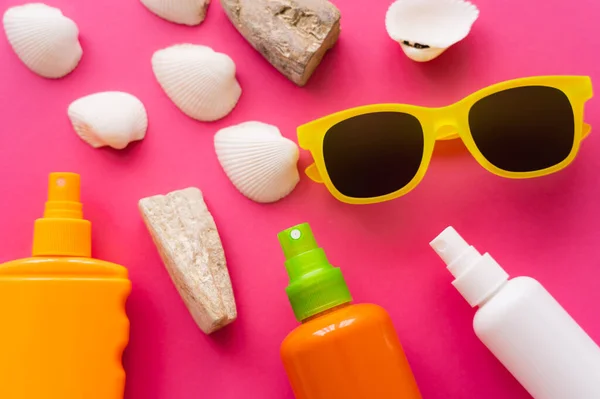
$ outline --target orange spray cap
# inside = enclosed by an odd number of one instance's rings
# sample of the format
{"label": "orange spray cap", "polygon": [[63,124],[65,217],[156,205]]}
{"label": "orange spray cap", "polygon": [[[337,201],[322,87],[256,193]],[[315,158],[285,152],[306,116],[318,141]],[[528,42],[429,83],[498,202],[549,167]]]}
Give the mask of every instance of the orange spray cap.
{"label": "orange spray cap", "polygon": [[49,177],[48,190],[48,199],[45,205],[44,217],[35,221],[33,248],[32,252],[33,256],[58,256],[91,257],[91,223],[83,219],[82,206],[80,199],[80,175],[73,173],[51,173]]}

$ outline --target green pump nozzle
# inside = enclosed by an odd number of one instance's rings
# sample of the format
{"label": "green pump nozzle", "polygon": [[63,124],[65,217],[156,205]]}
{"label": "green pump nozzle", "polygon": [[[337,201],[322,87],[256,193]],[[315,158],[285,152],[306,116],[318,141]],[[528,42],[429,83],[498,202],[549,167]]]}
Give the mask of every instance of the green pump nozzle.
{"label": "green pump nozzle", "polygon": [[286,259],[285,266],[290,279],[289,285],[286,289],[290,302],[296,317],[300,321],[339,305],[353,301],[340,269],[334,267],[329,263],[323,250],[317,243],[308,224],[304,223],[290,228],[279,233],[278,238]]}
{"label": "green pump nozzle", "polygon": [[285,256],[287,260],[301,254],[318,248],[318,245],[308,224],[304,223],[288,229],[278,234],[278,237]]}

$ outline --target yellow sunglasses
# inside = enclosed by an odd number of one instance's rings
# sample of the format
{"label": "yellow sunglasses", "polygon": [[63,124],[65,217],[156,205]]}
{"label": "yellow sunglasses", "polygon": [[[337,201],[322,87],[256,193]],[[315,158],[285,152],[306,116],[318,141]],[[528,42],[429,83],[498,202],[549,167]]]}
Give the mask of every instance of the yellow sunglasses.
{"label": "yellow sunglasses", "polygon": [[510,178],[527,178],[543,176],[563,169],[573,161],[579,149],[581,140],[589,134],[591,127],[583,122],[584,103],[592,97],[591,78],[582,76],[548,76],[517,79],[496,84],[476,92],[456,103],[442,108],[430,108],[399,104],[384,104],[363,106],[342,111],[300,126],[297,131],[300,148],[311,151],[314,161],[305,172],[315,182],[324,183],[333,196],[343,202],[354,204],[370,204],[394,199],[408,193],[422,180],[430,161],[436,141],[461,138],[469,151],[484,168],[497,175]]}

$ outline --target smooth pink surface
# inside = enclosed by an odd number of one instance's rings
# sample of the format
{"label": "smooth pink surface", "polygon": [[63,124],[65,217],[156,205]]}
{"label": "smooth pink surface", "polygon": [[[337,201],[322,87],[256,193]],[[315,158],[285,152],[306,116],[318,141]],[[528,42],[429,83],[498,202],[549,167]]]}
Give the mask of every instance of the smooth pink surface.
{"label": "smooth pink surface", "polygon": [[[332,262],[342,267],[356,301],[382,304],[392,316],[425,398],[527,398],[527,394],[476,338],[471,327],[473,311],[450,284],[452,278],[427,243],[447,225],[452,225],[483,252],[488,251],[513,275],[530,275],[540,280],[596,340],[600,342],[600,291],[597,284],[600,278],[600,134],[594,131],[584,144],[577,160],[563,172],[544,178],[521,181],[498,178],[479,167],[460,142],[439,144],[427,176],[415,191],[398,200],[372,206],[350,206],[336,201],[323,187],[304,178],[290,197],[271,205],[258,205],[240,195],[224,175],[213,151],[213,134],[220,128],[251,119],[278,125],[285,136],[295,139],[295,126],[343,108],[371,103],[395,102],[434,106],[449,104],[491,83],[529,75],[583,74],[600,82],[600,6],[596,0],[476,1],[482,13],[468,38],[428,65],[410,62],[384,31],[384,17],[389,1],[336,0],[343,17],[341,38],[305,88],[298,88],[284,78],[253,50],[229,23],[217,1],[210,6],[207,20],[199,27],[176,26],[153,15],[137,0],[70,1],[48,0],[78,23],[84,55],[79,67],[64,79],[53,81],[35,76],[19,61],[4,38],[0,40],[0,198],[0,262],[29,256],[33,220],[42,215],[48,172],[71,171],[81,173],[85,214],[94,224],[94,256],[128,266],[134,288],[127,307],[132,323],[131,342],[126,352],[127,399],[247,398],[276,399],[293,397],[279,359],[279,343],[296,325],[284,291],[287,279],[275,233],[294,224],[308,221]],[[219,226],[238,303],[239,319],[232,325],[208,338],[196,327],[170,281],[138,213],[137,202],[140,198],[190,186],[200,187]],[[149,62],[154,51],[181,42],[204,44],[230,55],[236,63],[243,94],[237,107],[227,118],[215,123],[201,123],[184,116],[168,99],[155,80]],[[104,90],[123,90],[138,96],[147,107],[150,125],[146,139],[121,152],[108,149],[95,150],[80,140],[72,130],[65,111],[70,102],[82,96]],[[586,122],[599,128],[598,99],[588,102]],[[2,0],[2,10],[22,2]],[[301,168],[309,164],[309,154],[302,154]]]}

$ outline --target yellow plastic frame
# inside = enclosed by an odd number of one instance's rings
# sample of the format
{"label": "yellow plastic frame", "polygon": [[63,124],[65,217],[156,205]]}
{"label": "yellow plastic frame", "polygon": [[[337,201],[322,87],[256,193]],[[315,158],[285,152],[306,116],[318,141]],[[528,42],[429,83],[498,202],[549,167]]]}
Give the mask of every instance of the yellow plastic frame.
{"label": "yellow plastic frame", "polygon": [[[449,106],[438,108],[431,108],[401,104],[380,104],[357,107],[332,114],[298,127],[297,132],[300,147],[311,152],[314,162],[305,171],[309,178],[318,183],[324,183],[333,196],[343,202],[353,204],[368,204],[386,201],[400,197],[415,188],[423,178],[430,162],[436,141],[460,138],[481,166],[499,176],[511,178],[529,178],[543,176],[563,169],[573,161],[580,147],[581,141],[590,133],[591,127],[583,122],[585,102],[591,98],[593,94],[591,79],[585,76],[542,76],[512,80],[496,84],[480,90]],[[523,86],[546,86],[559,89],[568,97],[574,113],[575,129],[573,147],[568,157],[559,164],[539,171],[523,172],[513,172],[500,169],[490,163],[477,148],[471,134],[468,121],[469,109],[479,100],[494,93]],[[404,187],[392,193],[372,198],[355,198],[344,195],[335,188],[328,174],[325,164],[323,152],[323,140],[328,130],[336,124],[352,117],[374,112],[399,112],[408,113],[418,118],[422,126],[424,135],[424,151],[421,164],[414,178]]]}

